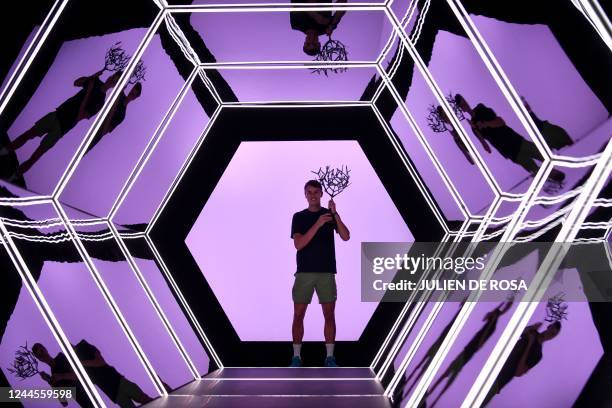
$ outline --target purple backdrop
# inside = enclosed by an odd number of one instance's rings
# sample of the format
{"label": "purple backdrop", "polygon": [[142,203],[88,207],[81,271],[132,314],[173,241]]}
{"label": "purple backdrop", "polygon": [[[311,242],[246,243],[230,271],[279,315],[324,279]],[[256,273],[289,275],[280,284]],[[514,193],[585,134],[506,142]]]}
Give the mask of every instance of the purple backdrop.
{"label": "purple backdrop", "polygon": [[[412,241],[412,236],[356,141],[327,141],[322,142],[252,142],[242,143],[186,239],[186,243],[241,339],[248,341],[265,341],[288,340],[293,309],[291,293],[295,268],[295,249],[290,238],[291,217],[293,213],[307,207],[303,193],[303,184],[314,176],[310,171],[326,165],[338,166],[346,165],[351,169],[352,185],[336,199],[338,210],[351,232],[351,240],[347,242],[336,239],[338,302],[336,308],[338,340],[357,340],[377,305],[360,301],[360,241]],[[323,318],[315,297],[305,320],[305,341],[322,339]],[[328,196],[323,196],[322,205],[327,206]]]}

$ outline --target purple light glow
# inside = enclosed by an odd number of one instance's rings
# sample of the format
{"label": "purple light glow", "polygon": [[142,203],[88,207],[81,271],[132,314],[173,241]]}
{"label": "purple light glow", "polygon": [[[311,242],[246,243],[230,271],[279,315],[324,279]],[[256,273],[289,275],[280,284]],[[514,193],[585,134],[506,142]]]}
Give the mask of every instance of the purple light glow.
{"label": "purple light glow", "polygon": [[[307,179],[315,178],[311,171],[325,165],[346,165],[351,169],[352,185],[336,199],[338,210],[351,232],[351,241],[343,242],[336,237],[338,297],[336,308],[338,340],[357,340],[377,305],[360,301],[360,241],[412,241],[413,237],[357,143],[346,141],[326,141],[322,142],[252,142],[242,143],[186,239],[186,243],[241,339],[245,341],[277,341],[290,339],[290,327],[293,310],[291,291],[295,269],[295,249],[289,236],[292,214],[307,207],[302,188]],[[305,341],[322,340],[323,319],[315,296],[305,320]],[[323,196],[322,205],[327,206],[328,196]]]}

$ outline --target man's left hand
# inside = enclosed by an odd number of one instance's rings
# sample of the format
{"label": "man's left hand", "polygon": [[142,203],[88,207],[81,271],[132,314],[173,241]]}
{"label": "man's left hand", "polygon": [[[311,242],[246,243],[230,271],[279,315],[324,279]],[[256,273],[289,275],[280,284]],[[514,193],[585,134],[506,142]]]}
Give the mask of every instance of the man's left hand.
{"label": "man's left hand", "polygon": [[335,214],[336,212],[336,205],[332,198],[330,201],[329,199],[328,207],[332,214]]}

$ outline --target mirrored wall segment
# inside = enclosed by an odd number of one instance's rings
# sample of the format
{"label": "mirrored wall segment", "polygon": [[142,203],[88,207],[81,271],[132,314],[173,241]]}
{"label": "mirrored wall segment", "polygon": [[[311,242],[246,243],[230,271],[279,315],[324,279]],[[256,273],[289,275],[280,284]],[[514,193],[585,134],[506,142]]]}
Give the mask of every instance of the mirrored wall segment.
{"label": "mirrored wall segment", "polygon": [[[380,45],[381,41],[386,41],[390,31],[390,25],[383,10],[359,10],[343,9],[329,10],[329,3],[326,10],[307,10],[289,11],[231,12],[218,13],[196,12],[186,15],[176,14],[177,22],[187,34],[194,31],[193,35],[197,37],[195,49],[203,63],[272,62],[314,61],[318,50],[342,49],[349,61],[376,61],[381,51]],[[309,2],[291,3],[294,8]]]}
{"label": "mirrored wall segment", "polygon": [[[67,337],[81,361],[96,360],[95,364],[85,368],[106,404],[112,406],[127,397],[123,394],[126,385],[137,392],[131,396],[134,403],[143,403],[156,396],[157,392],[135,350],[123,331],[121,325],[103,295],[94,276],[65,229],[52,205],[29,205],[18,207],[1,207],[3,220],[20,254]],[[86,250],[91,250],[90,232],[78,233]],[[104,259],[108,253],[96,254]]]}
{"label": "mirrored wall segment", "polygon": [[172,275],[165,274],[145,239],[140,238],[123,240],[148,285],[167,317],[171,322],[174,330],[200,375],[204,375],[215,369],[215,365],[202,345],[203,340],[198,337],[191,324],[186,317],[185,305],[180,306],[177,300],[181,295],[176,292],[177,287],[173,283]]}
{"label": "mirrored wall segment", "polygon": [[113,105],[100,129],[87,148],[87,153],[80,162],[60,197],[63,202],[90,213],[106,216],[150,141],[157,136],[158,128],[164,124],[165,116],[172,107],[175,99],[184,85],[185,80],[177,70],[162,36],[170,36],[167,32],[162,30],[153,37],[126,86]]}
{"label": "mirrored wall segment", "polygon": [[140,174],[120,206],[114,219],[115,223],[125,225],[146,225],[151,221],[157,208],[172,185],[174,179],[188,159],[191,151],[195,148],[199,140],[206,137],[210,119],[201,103],[203,93],[208,91],[204,87],[200,77],[196,77],[194,84],[185,96]]}
{"label": "mirrored wall segment", "polygon": [[[596,153],[598,148],[597,135],[602,127],[609,127],[612,98],[609,85],[609,73],[612,66],[610,51],[589,21],[579,9],[578,2],[566,2],[560,4],[544,1],[536,5],[523,1],[503,1],[489,4],[468,0],[461,2],[516,90],[523,98],[529,112],[551,149],[557,154],[575,156]],[[589,141],[579,154],[573,145],[579,145]]]}
{"label": "mirrored wall segment", "polygon": [[[68,359],[44,319],[6,251],[6,247],[2,244],[0,248],[0,262],[2,266],[1,283],[2,297],[0,323],[0,386],[15,389],[30,389],[51,390],[55,387],[74,387],[76,394],[69,399],[59,399],[49,402],[60,404],[67,407],[93,407],[82,383],[78,379]],[[30,401],[21,403],[26,407],[36,406],[40,404]],[[63,380],[57,380],[60,375],[66,376]]]}
{"label": "mirrored wall segment", "polygon": [[133,26],[127,28],[124,23],[110,19],[113,7],[97,9],[87,7],[85,3],[72,2],[65,7],[32,62],[3,111],[1,128],[2,178],[41,194],[51,194],[114,87],[153,19],[155,6],[149,2],[137,1],[130,6],[140,10],[139,21],[132,21]]}

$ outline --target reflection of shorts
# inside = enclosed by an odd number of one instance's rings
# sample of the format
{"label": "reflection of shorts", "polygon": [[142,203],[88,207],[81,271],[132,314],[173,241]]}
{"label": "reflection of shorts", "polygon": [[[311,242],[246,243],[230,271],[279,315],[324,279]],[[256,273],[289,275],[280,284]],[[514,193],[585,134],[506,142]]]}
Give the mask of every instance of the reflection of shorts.
{"label": "reflection of shorts", "polygon": [[337,291],[335,279],[335,274],[331,273],[318,273],[302,272],[294,274],[295,280],[292,290],[293,303],[310,304],[315,290],[320,303],[328,303],[335,302],[337,298]]}
{"label": "reflection of shorts", "polygon": [[49,150],[51,148],[60,140],[63,135],[61,124],[57,115],[56,111],[52,111],[40,119],[35,123],[34,127],[38,132],[36,133],[46,133],[46,134],[40,144],[40,146],[45,148],[45,150]]}

